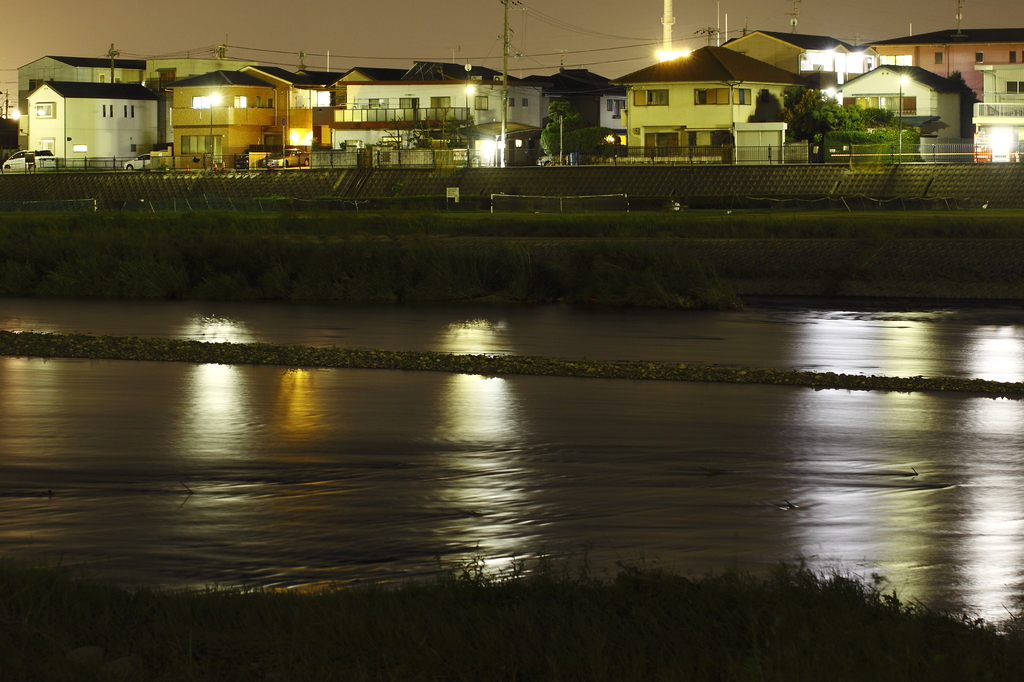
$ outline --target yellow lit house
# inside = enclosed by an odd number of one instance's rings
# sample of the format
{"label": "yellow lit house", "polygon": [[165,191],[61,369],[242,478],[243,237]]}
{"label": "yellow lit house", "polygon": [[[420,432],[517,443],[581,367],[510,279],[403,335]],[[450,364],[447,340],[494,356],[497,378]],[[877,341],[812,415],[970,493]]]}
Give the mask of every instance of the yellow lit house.
{"label": "yellow lit house", "polygon": [[785,128],[778,116],[786,89],[804,85],[806,80],[797,75],[726,48],[709,46],[672,60],[662,62],[619,78],[614,82],[627,87],[627,108],[624,120],[629,146],[667,149],[687,147],[728,147],[746,143],[743,138],[757,140],[756,144],[782,144]]}

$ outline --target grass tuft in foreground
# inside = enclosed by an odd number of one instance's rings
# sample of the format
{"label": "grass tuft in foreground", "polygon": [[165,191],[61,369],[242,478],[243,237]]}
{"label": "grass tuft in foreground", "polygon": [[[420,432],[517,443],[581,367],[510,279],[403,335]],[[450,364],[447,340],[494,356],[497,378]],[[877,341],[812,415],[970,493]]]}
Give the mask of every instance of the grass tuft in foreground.
{"label": "grass tuft in foreground", "polygon": [[178,592],[123,588],[84,578],[74,569],[0,563],[0,657],[6,682],[29,680],[316,680],[630,681],[681,680],[819,682],[823,680],[1014,680],[1024,668],[1024,640],[1016,629],[1001,632],[981,621],[934,612],[842,575],[818,575],[799,567],[781,566],[764,578],[736,571],[694,579],[644,565],[622,566],[615,576],[595,576],[585,566],[573,571],[543,559],[527,572],[521,563],[503,575],[489,575],[473,560],[426,582],[324,588],[312,593],[243,589],[213,589]]}
{"label": "grass tuft in foreground", "polygon": [[233,364],[277,365],[295,367],[434,371],[492,376],[523,375],[645,380],[706,382],[800,386],[822,389],[967,392],[996,396],[1024,396],[1024,384],[952,377],[900,377],[716,366],[671,364],[640,361],[567,360],[533,356],[498,356],[409,351],[366,350],[331,347],[286,346],[257,343],[212,343],[192,340],[0,331],[0,355],[36,357]]}

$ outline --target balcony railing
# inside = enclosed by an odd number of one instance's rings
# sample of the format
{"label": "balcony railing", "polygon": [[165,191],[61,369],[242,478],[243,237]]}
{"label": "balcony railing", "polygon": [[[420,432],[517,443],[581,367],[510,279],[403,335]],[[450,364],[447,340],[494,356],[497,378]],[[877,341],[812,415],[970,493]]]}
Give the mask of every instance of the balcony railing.
{"label": "balcony railing", "polygon": [[[270,126],[274,125],[275,119],[275,110],[271,108],[251,108],[213,107],[212,112],[212,122],[214,126],[237,125],[247,125]],[[171,126],[209,126],[211,122],[211,109],[196,109],[185,107],[173,107],[171,111]]]}
{"label": "balcony railing", "polygon": [[996,103],[984,102],[984,103],[974,103],[974,117],[1024,118],[1024,102],[1010,103]]}
{"label": "balcony railing", "polygon": [[430,107],[426,108],[398,108],[364,109],[339,109],[335,111],[335,123],[380,123],[460,121],[468,121],[470,109],[466,107]]}

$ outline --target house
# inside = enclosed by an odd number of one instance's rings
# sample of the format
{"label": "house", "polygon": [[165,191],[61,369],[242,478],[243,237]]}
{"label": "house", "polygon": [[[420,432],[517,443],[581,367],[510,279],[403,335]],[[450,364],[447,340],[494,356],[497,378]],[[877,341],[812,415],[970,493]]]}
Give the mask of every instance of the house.
{"label": "house", "polygon": [[920,67],[947,78],[954,72],[960,72],[968,85],[980,99],[984,91],[983,77],[974,68],[979,65],[1000,65],[1024,63],[1024,28],[1006,28],[988,29],[975,28],[938,31],[871,43],[878,53],[881,64]]}
{"label": "house", "polygon": [[976,67],[983,80],[983,102],[974,104],[974,124],[976,128],[976,160],[1001,162],[1010,161],[1021,161],[1024,153],[1024,63],[1000,65],[983,65]]}
{"label": "house", "polygon": [[80,160],[84,168],[87,158],[126,159],[150,151],[156,139],[157,96],[139,84],[45,81],[28,95],[28,114],[21,119],[30,119],[28,148],[34,150],[50,149],[56,157],[67,159],[69,167],[77,164],[72,160]]}
{"label": "house", "polygon": [[[707,46],[671,60],[659,63],[619,78],[615,82],[626,86],[629,105],[626,121],[629,147],[670,148],[706,146],[723,147],[746,143],[736,137],[741,128],[744,138],[756,137],[758,144],[782,144],[785,127],[777,118],[786,89],[802,86],[807,82],[798,75],[724,47]],[[736,124],[761,124],[752,126]]]}
{"label": "house", "polygon": [[625,143],[625,129],[622,119],[622,112],[626,107],[626,91],[624,87],[612,84],[610,79],[591,72],[586,69],[562,69],[556,73],[548,76],[532,75],[522,79],[527,82],[539,84],[542,88],[542,123],[546,124],[549,120],[547,114],[550,103],[554,101],[564,101],[569,103],[583,118],[591,126],[607,127]]}
{"label": "house", "polygon": [[[337,86],[345,88],[345,106],[334,109],[335,119],[332,125],[332,147],[336,149],[380,145],[402,148],[421,146],[448,148],[466,147],[468,137],[471,151],[469,162],[484,165],[499,164],[502,109],[502,77],[500,73],[483,67],[431,62],[416,62],[399,79],[382,81],[351,78],[347,75]],[[527,164],[536,162],[542,116],[546,113],[542,105],[542,87],[537,84],[509,78],[506,112],[507,164]]]}
{"label": "house", "polygon": [[834,95],[845,82],[872,69],[877,65],[878,54],[871,46],[857,46],[826,36],[766,31],[755,31],[728,41],[722,46],[798,75],[808,77],[808,84],[812,87],[830,92]]}
{"label": "house", "polygon": [[911,127],[919,129],[921,136],[941,139],[970,137],[962,131],[960,117],[962,88],[948,79],[916,66],[883,65],[846,83],[841,90],[841,101],[845,107],[856,105],[893,111],[899,117],[903,127]]}
{"label": "house", "polygon": [[174,81],[166,86],[173,94],[170,121],[173,133],[175,155],[184,158],[186,163],[212,168],[222,164],[233,167],[232,158],[256,146],[281,147],[281,120],[287,121],[287,102],[283,101],[275,84],[246,71],[217,71]]}
{"label": "house", "polygon": [[317,71],[301,68],[294,73],[280,67],[266,66],[246,66],[243,71],[272,84],[278,92],[277,100],[281,105],[281,124],[266,132],[269,145],[311,148],[314,144],[328,146],[331,142],[330,130],[333,119],[333,107],[340,105],[335,85],[346,73],[340,72]]}

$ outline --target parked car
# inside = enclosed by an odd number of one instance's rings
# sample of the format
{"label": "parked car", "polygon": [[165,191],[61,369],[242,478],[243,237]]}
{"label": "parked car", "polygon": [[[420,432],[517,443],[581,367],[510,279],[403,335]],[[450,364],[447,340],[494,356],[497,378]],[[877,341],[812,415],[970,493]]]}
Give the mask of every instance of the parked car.
{"label": "parked car", "polygon": [[141,170],[150,168],[151,164],[151,155],[147,153],[148,154],[143,154],[135,158],[124,163],[124,170]]}
{"label": "parked car", "polygon": [[268,168],[283,168],[309,166],[310,160],[309,153],[291,147],[283,152],[274,154],[267,158],[266,164]]}
{"label": "parked car", "polygon": [[56,168],[56,158],[51,150],[28,151],[24,150],[11,155],[3,164],[3,170],[23,170],[36,167]]}
{"label": "parked car", "polygon": [[234,168],[240,170],[244,170],[267,166],[267,152],[254,152],[248,150],[235,157]]}

